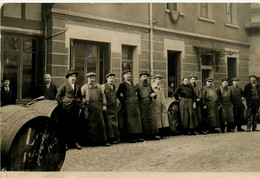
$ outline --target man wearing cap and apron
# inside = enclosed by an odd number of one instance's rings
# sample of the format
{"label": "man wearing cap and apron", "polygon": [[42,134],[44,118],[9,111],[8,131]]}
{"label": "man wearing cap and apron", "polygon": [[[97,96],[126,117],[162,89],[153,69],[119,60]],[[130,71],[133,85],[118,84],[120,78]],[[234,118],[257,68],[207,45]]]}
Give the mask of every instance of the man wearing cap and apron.
{"label": "man wearing cap and apron", "polygon": [[102,89],[101,90],[101,85],[95,82],[96,77],[96,73],[91,72],[86,75],[87,79],[87,84],[83,85],[81,89],[81,94],[83,98],[83,102],[85,105],[84,114],[85,112],[85,118],[88,122],[87,126],[90,136],[90,140],[93,145],[99,145],[110,146],[110,145],[107,141],[107,137],[106,132],[105,125],[102,112],[107,110],[106,106],[107,104],[105,95]]}
{"label": "man wearing cap and apron", "polygon": [[81,147],[78,143],[79,135],[78,131],[79,127],[79,119],[78,117],[80,108],[82,107],[82,102],[80,98],[81,98],[80,87],[77,86],[75,82],[76,82],[76,77],[79,74],[72,69],[71,70],[70,69],[65,77],[67,78],[67,82],[59,87],[56,97],[56,99],[60,105],[61,105],[64,110],[64,116],[61,121],[57,121],[61,123],[61,129],[63,134],[65,138],[66,145],[66,149],[68,149],[68,145],[74,147],[78,149],[81,149]]}
{"label": "man wearing cap and apron", "polygon": [[[233,107],[233,103],[232,105],[231,98],[232,94],[230,88],[228,88],[228,79],[226,78],[224,78],[220,81],[222,82],[221,86],[217,89],[217,93],[219,98],[220,106],[220,125],[222,133],[226,132],[225,131],[225,127],[227,127],[227,132],[234,132],[233,128],[234,126]],[[225,124],[226,123],[228,124]]]}
{"label": "man wearing cap and apron", "polygon": [[212,84],[214,80],[211,78],[207,78],[206,81],[206,85],[202,87],[201,94],[202,92],[202,102],[203,112],[203,116],[206,122],[206,126],[210,133],[218,133],[220,132],[214,129],[220,126],[219,115],[219,105],[218,96],[215,89]]}
{"label": "man wearing cap and apron", "polygon": [[[154,76],[155,80],[156,81],[152,84],[152,88],[155,92],[157,96],[154,101],[155,105],[155,110],[157,122],[157,126],[161,135],[164,130],[162,129],[164,128],[169,128],[169,121],[167,117],[167,110],[165,106],[164,105],[165,101],[165,97],[164,88],[160,83],[162,79],[162,75],[158,74]],[[162,134],[161,137],[162,139]]]}
{"label": "man wearing cap and apron", "polygon": [[106,75],[107,83],[103,84],[102,87],[103,90],[105,94],[107,102],[107,109],[108,110],[104,111],[104,117],[106,129],[107,137],[108,137],[108,141],[113,144],[117,144],[119,142],[120,138],[120,134],[118,128],[118,115],[117,110],[118,106],[118,102],[116,94],[117,89],[115,83],[114,85],[115,74],[111,72]]}
{"label": "man wearing cap and apron", "polygon": [[193,117],[195,117],[195,127],[197,127],[197,132],[200,134],[207,134],[207,132],[205,132],[205,121],[203,117],[202,119],[201,106],[201,91],[197,84],[196,85],[197,76],[195,74],[191,74],[189,77],[189,81],[191,85],[193,88],[195,95],[196,108],[194,109],[193,110]]}
{"label": "man wearing cap and apron", "polygon": [[124,124],[125,128],[124,132],[129,135],[128,136],[128,141],[131,142],[143,142],[144,140],[140,138],[142,133],[142,127],[140,111],[138,100],[135,89],[134,85],[131,80],[132,80],[131,71],[129,70],[125,70],[124,72],[123,70],[123,74],[124,82],[120,83],[119,87],[117,91],[117,97],[122,104],[124,119]]}
{"label": "man wearing cap and apron", "polygon": [[257,128],[257,123],[259,106],[260,102],[260,85],[256,83],[256,76],[254,75],[250,75],[249,78],[250,82],[246,85],[244,91],[244,95],[246,99],[247,109],[247,132],[250,132],[251,130],[251,125],[252,127],[252,131],[259,131]]}
{"label": "man wearing cap and apron", "polygon": [[243,96],[243,92],[242,88],[239,87],[239,79],[235,77],[231,79],[232,83],[232,86],[229,87],[231,91],[231,101],[233,105],[233,112],[234,120],[235,124],[233,128],[237,127],[237,131],[245,131],[242,127],[242,123],[244,119],[244,106],[242,102],[244,98]]}
{"label": "man wearing cap and apron", "polygon": [[158,140],[161,138],[160,137],[156,135],[160,132],[158,130],[157,123],[155,109],[154,104],[152,99],[157,97],[155,96],[157,96],[155,92],[153,91],[151,86],[149,82],[148,84],[149,75],[150,76],[148,72],[143,72],[140,74],[141,82],[139,83],[135,86],[139,103],[140,110],[141,114],[141,116],[143,131],[144,134],[146,139],[151,139]]}

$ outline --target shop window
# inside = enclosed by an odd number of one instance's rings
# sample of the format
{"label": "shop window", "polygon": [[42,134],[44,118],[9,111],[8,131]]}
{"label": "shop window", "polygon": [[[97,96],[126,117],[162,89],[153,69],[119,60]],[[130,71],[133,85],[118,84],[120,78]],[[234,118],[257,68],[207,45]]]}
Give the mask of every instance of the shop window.
{"label": "shop window", "polygon": [[10,79],[12,88],[16,91],[17,97],[18,100],[32,98],[34,93],[35,83],[36,72],[35,71],[36,67],[37,53],[37,39],[28,37],[12,36],[7,35],[3,35],[3,39],[2,44],[4,46],[2,56],[2,64],[1,73],[2,77],[6,76]]}
{"label": "shop window", "polygon": [[134,47],[130,46],[123,45],[122,48],[122,71],[127,70],[131,70],[132,75],[133,73],[133,48]]}
{"label": "shop window", "polygon": [[98,43],[89,41],[79,40],[73,40],[72,45],[71,67],[75,69],[79,74],[77,78],[77,82],[79,85],[83,85],[87,82],[86,78],[86,74],[89,72],[94,72],[97,74],[96,79],[97,82],[101,84],[106,82],[105,80],[105,76],[109,71],[110,67],[109,50],[109,44],[103,43]]}

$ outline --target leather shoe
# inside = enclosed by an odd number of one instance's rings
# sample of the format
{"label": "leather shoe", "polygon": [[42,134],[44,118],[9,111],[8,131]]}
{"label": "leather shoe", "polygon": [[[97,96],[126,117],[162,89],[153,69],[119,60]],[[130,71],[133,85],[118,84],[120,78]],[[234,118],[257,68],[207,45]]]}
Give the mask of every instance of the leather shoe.
{"label": "leather shoe", "polygon": [[258,129],[254,129],[251,131],[258,132],[260,131]]}
{"label": "leather shoe", "polygon": [[81,146],[77,143],[75,143],[75,148],[79,150],[81,149]]}
{"label": "leather shoe", "polygon": [[138,141],[134,139],[129,139],[128,142],[131,143],[136,143]]}
{"label": "leather shoe", "polygon": [[252,130],[248,129],[247,128],[247,132],[250,132]]}
{"label": "leather shoe", "polygon": [[160,140],[160,136],[156,136],[158,135],[154,136],[154,140]]}
{"label": "leather shoe", "polygon": [[106,142],[105,144],[104,142],[104,146],[111,146],[111,144]]}
{"label": "leather shoe", "polygon": [[241,129],[237,129],[238,132],[244,132],[246,130],[242,128]]}

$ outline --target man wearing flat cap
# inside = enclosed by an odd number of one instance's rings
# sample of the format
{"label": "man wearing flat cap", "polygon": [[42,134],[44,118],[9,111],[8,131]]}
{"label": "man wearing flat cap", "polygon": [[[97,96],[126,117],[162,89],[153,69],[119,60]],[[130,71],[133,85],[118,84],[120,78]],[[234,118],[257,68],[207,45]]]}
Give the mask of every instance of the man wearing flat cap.
{"label": "man wearing flat cap", "polygon": [[221,79],[221,86],[217,89],[217,93],[219,98],[220,108],[220,118],[221,130],[223,134],[225,131],[225,127],[227,128],[227,132],[234,132],[233,127],[234,129],[234,122],[233,109],[233,105],[231,101],[232,92],[228,86],[228,78],[225,78]]}
{"label": "man wearing flat cap", "polygon": [[243,101],[244,99],[243,94],[244,96],[242,88],[239,87],[239,79],[235,77],[231,79],[232,83],[232,86],[229,87],[231,91],[231,101],[233,105],[233,109],[234,123],[234,129],[237,128],[237,131],[245,131],[242,127],[242,123],[244,119],[244,108]]}
{"label": "man wearing flat cap", "polygon": [[116,94],[117,88],[115,84],[114,85],[115,74],[111,72],[112,73],[108,73],[106,76],[107,83],[104,84],[103,83],[102,88],[105,94],[107,102],[107,109],[108,110],[104,111],[104,117],[106,129],[107,137],[108,137],[108,141],[113,144],[117,144],[119,142],[120,138],[120,136],[118,128],[118,115],[117,110],[118,106],[118,102]]}
{"label": "man wearing flat cap", "polygon": [[90,72],[86,74],[87,79],[87,83],[81,87],[81,94],[83,98],[83,102],[85,105],[85,118],[88,122],[88,126],[87,126],[90,136],[90,140],[93,145],[99,145],[110,146],[110,145],[107,141],[107,137],[106,133],[105,124],[102,112],[107,110],[106,106],[107,104],[106,98],[100,84],[96,83],[96,74],[92,72]]}
{"label": "man wearing flat cap", "polygon": [[140,111],[138,100],[133,82],[131,81],[132,79],[131,71],[129,70],[124,70],[123,73],[123,77],[124,79],[122,83],[121,82],[117,91],[117,97],[122,104],[123,113],[124,117],[124,123],[125,129],[123,130],[125,134],[127,134],[129,143],[130,142],[135,142],[139,141],[140,142],[144,141],[144,140],[140,138],[142,133],[142,127]]}
{"label": "man wearing flat cap", "polygon": [[61,124],[62,128],[62,132],[65,138],[66,146],[68,149],[68,146],[75,147],[73,148],[81,149],[81,147],[78,142],[79,136],[78,130],[80,125],[78,115],[79,115],[79,111],[82,106],[81,97],[80,87],[76,85],[76,80],[78,73],[77,73],[73,69],[69,70],[65,77],[67,78],[67,82],[61,85],[58,90],[56,97],[56,99],[60,105],[61,105],[64,110],[64,116],[62,119]]}
{"label": "man wearing flat cap", "polygon": [[149,82],[149,73],[145,71],[143,71],[140,75],[140,77],[141,81],[135,86],[139,103],[140,110],[143,129],[143,132],[146,139],[150,139],[159,140],[160,137],[157,135],[159,132],[158,130],[155,110],[155,106],[152,99],[157,97],[156,93],[153,90]]}
{"label": "man wearing flat cap", "polygon": [[1,99],[0,97],[1,104],[0,106],[10,105],[11,104],[15,104],[15,94],[11,87],[10,86],[10,80],[9,78],[5,76],[3,80],[2,81],[3,84],[0,91],[1,93]]}
{"label": "man wearing flat cap", "polygon": [[252,126],[252,131],[260,131],[258,130],[257,129],[257,125],[258,113],[260,101],[260,86],[256,81],[256,77],[255,75],[251,75],[249,76],[249,80],[250,82],[245,86],[244,93],[244,97],[246,98],[247,110],[247,132],[250,132]]}
{"label": "man wearing flat cap", "polygon": [[206,85],[202,87],[201,93],[202,95],[202,102],[203,112],[203,116],[206,122],[206,126],[207,130],[211,133],[218,133],[220,132],[214,129],[220,126],[219,115],[219,111],[218,113],[219,107],[218,96],[216,90],[213,86],[213,81],[215,81],[211,78],[207,78],[206,81]]}
{"label": "man wearing flat cap", "polygon": [[195,74],[191,74],[189,77],[189,81],[191,85],[193,88],[195,95],[196,108],[193,108],[193,117],[195,117],[195,126],[198,128],[196,129],[199,134],[207,134],[207,132],[205,132],[205,121],[203,117],[202,119],[201,106],[201,90],[196,83],[197,77]]}
{"label": "man wearing flat cap", "polygon": [[157,125],[160,133],[162,136],[163,129],[169,127],[169,121],[167,115],[167,110],[164,104],[165,104],[165,96],[164,87],[165,86],[161,85],[162,75],[158,74],[154,76],[155,81],[154,82],[152,85],[152,88],[155,92],[157,96],[154,101],[155,105],[155,110],[157,122]]}

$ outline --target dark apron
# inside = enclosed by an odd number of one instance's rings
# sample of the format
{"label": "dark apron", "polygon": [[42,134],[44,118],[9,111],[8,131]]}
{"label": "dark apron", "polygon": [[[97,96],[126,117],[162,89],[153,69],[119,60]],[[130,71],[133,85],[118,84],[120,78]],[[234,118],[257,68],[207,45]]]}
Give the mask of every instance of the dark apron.
{"label": "dark apron", "polygon": [[221,116],[223,120],[223,122],[234,122],[233,111],[233,104],[231,102],[231,93],[229,89],[227,90],[221,90],[221,95],[220,102],[222,106],[221,112]]}
{"label": "dark apron", "polygon": [[213,89],[207,89],[206,104],[207,107],[206,112],[206,118],[205,122],[207,123],[207,126],[212,127],[218,127],[220,124],[219,118],[218,105],[218,97],[216,91]]}
{"label": "dark apron", "polygon": [[101,99],[102,101],[101,95],[99,92],[98,88],[89,88],[89,94],[90,98],[88,112],[88,129],[90,136],[91,142],[96,143],[101,142],[105,142],[107,139],[104,121],[102,111],[102,106]]}
{"label": "dark apron", "polygon": [[108,111],[104,112],[104,116],[106,131],[108,139],[109,138],[114,138],[114,137],[118,138],[119,134],[118,127],[118,122],[117,105],[116,88],[113,84],[113,91],[111,88],[109,84],[105,84],[105,90],[104,90],[107,102],[107,110]]}

